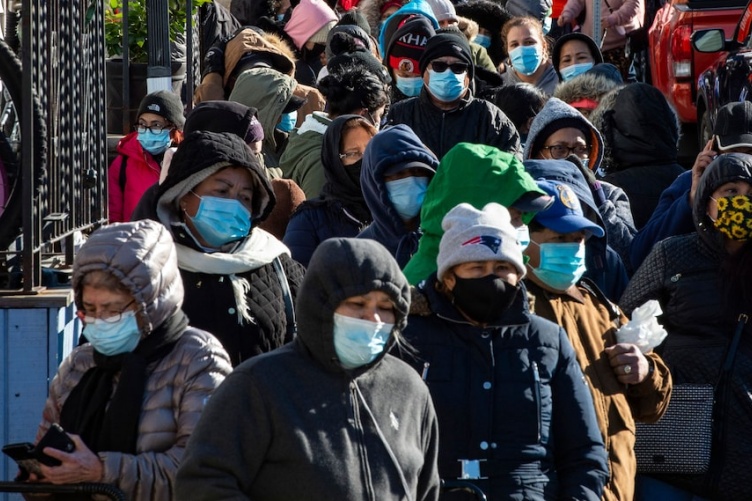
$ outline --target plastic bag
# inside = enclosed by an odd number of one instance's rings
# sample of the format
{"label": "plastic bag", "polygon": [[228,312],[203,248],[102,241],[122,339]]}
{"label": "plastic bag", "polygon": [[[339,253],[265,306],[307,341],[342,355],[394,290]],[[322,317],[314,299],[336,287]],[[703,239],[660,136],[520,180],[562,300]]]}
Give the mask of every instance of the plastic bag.
{"label": "plastic bag", "polygon": [[642,353],[647,353],[660,344],[664,340],[667,335],[666,331],[658,322],[656,317],[662,314],[661,306],[657,300],[650,300],[633,311],[631,320],[626,324],[619,328],[615,335],[618,343],[629,343],[637,345],[640,349]]}

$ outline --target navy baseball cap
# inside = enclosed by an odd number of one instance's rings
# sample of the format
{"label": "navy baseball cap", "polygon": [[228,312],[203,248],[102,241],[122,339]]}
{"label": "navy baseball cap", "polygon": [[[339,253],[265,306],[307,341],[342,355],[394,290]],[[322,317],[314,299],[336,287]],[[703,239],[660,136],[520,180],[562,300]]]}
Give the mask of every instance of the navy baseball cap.
{"label": "navy baseball cap", "polygon": [[537,185],[554,199],[553,203],[546,209],[536,214],[532,220],[547,228],[561,234],[565,234],[580,231],[585,231],[599,238],[604,236],[605,232],[602,227],[585,217],[579,201],[573,189],[567,184],[555,181],[545,180],[537,180]]}

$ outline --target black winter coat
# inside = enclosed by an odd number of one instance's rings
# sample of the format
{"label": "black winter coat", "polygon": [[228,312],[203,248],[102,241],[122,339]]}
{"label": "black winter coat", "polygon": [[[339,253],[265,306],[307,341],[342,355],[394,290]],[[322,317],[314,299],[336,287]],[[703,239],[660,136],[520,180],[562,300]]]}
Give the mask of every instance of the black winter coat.
{"label": "black winter coat", "polygon": [[[608,475],[605,450],[594,411],[592,398],[566,333],[556,324],[528,313],[524,285],[499,326],[485,328],[475,327],[465,320],[447,298],[430,286],[413,292],[413,307],[404,336],[419,352],[415,358],[405,355],[406,360],[425,374],[438,417],[440,434],[439,471],[443,479],[457,479],[461,475],[459,459],[486,460],[481,466],[481,475],[491,479],[473,481],[484,490],[490,500],[599,500]],[[424,284],[434,284],[437,277],[434,273]]]}
{"label": "black winter coat", "polygon": [[491,102],[469,96],[461,101],[459,107],[450,111],[443,111],[433,105],[426,89],[423,89],[418,97],[410,98],[395,104],[389,110],[388,121],[390,125],[404,124],[410,127],[425,145],[440,159],[456,144],[464,142],[494,146],[506,152],[521,156],[519,135],[514,125],[502,111]]}
{"label": "black winter coat", "polygon": [[[292,340],[292,336],[288,334],[288,324],[282,286],[273,264],[267,264],[257,269],[237,275],[248,280],[250,287],[247,295],[250,312],[256,323],[242,325],[238,323],[237,308],[229,276],[203,273],[195,273],[180,269],[185,291],[183,310],[188,316],[192,326],[211,332],[218,338],[231,358],[233,368],[246,359],[275,349]],[[301,265],[284,254],[279,256],[286,274],[292,297],[294,302],[305,271]]]}

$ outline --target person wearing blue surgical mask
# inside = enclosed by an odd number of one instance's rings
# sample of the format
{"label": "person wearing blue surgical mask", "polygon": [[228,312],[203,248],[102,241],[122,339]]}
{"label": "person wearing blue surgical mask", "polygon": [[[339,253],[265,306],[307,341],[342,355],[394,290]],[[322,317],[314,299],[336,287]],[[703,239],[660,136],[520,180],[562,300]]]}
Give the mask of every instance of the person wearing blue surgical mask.
{"label": "person wearing blue surgical mask", "polygon": [[502,75],[502,80],[508,85],[523,82],[533,84],[547,94],[552,95],[559,79],[548,53],[549,49],[540,21],[532,17],[524,16],[513,18],[505,24],[502,30],[502,39],[505,45],[508,56],[506,70]]}
{"label": "person wearing blue surgical mask", "polygon": [[441,109],[450,110],[456,108],[460,99],[464,96],[468,89],[470,81],[468,70],[469,64],[454,56],[444,56],[433,60],[429,63],[428,68],[423,77],[424,85],[432,96],[434,104]]}
{"label": "person wearing blue surgical mask", "polygon": [[401,124],[386,129],[375,136],[366,149],[363,159],[360,183],[365,201],[373,217],[373,222],[359,234],[357,238],[367,238],[375,240],[384,245],[395,258],[402,268],[417,250],[419,237],[420,213],[429,184],[440,162],[425,146],[410,128]]}
{"label": "person wearing blue surgical mask", "polygon": [[554,66],[562,81],[568,81],[590,70],[594,65],[603,63],[603,57],[598,46],[593,39],[582,33],[577,32],[565,35],[558,39],[553,49],[552,60]]}

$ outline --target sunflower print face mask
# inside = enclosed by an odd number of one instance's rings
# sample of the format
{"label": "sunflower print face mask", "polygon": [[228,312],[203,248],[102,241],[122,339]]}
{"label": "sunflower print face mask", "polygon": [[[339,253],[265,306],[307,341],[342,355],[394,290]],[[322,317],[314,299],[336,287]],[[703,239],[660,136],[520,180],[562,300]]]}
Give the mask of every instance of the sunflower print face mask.
{"label": "sunflower print face mask", "polygon": [[747,195],[737,195],[729,197],[723,197],[716,200],[717,206],[718,216],[713,225],[724,235],[732,240],[741,241],[745,241],[752,238],[752,199]]}

